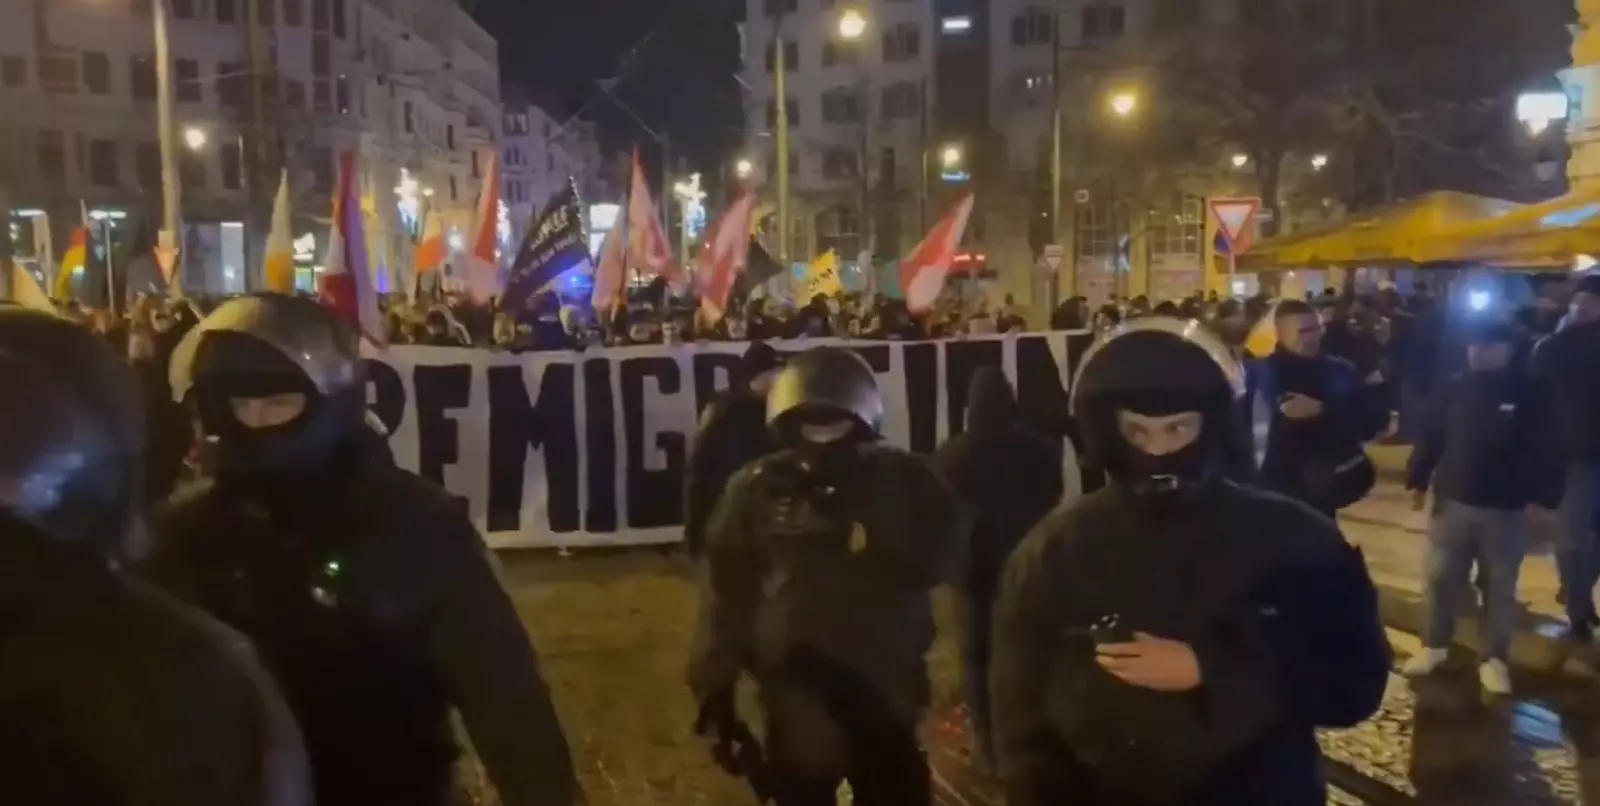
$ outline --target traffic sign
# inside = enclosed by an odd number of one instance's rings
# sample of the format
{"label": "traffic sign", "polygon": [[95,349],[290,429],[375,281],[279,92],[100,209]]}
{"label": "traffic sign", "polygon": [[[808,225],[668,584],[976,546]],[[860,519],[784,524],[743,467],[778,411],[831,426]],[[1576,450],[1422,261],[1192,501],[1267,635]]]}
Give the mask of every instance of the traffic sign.
{"label": "traffic sign", "polygon": [[1059,244],[1049,244],[1044,247],[1043,251],[1042,260],[1045,267],[1052,272],[1058,270],[1064,259],[1064,248]]}
{"label": "traffic sign", "polygon": [[1237,246],[1248,232],[1248,228],[1261,209],[1261,199],[1257,197],[1212,198],[1208,204],[1219,225],[1219,231],[1231,246]]}

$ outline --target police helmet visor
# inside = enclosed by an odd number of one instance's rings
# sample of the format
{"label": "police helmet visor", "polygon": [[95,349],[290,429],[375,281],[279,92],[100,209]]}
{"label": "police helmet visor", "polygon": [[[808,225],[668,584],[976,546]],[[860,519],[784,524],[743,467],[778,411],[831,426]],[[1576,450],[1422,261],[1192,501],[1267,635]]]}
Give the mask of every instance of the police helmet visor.
{"label": "police helmet visor", "polygon": [[[1221,339],[1201,322],[1170,317],[1150,316],[1127,320],[1100,337],[1084,352],[1075,374],[1070,406],[1073,416],[1079,416],[1084,400],[1094,395],[1109,394],[1159,400],[1166,396],[1177,402],[1217,388],[1236,401],[1246,393],[1245,369]],[[1145,413],[1176,413],[1170,406],[1165,410]],[[1181,349],[1165,349],[1170,345]]]}
{"label": "police helmet visor", "polygon": [[824,347],[809,350],[793,358],[775,377],[767,394],[767,420],[769,424],[794,421],[818,424],[846,418],[855,420],[875,434],[883,420],[884,406],[874,373],[862,358],[851,350]]}
{"label": "police helmet visor", "polygon": [[108,539],[134,514],[140,494],[146,423],[138,381],[131,368],[107,343],[78,324],[51,314],[6,305],[0,308],[0,375],[7,379],[7,391],[0,399],[0,510],[61,540]]}
{"label": "police helmet visor", "polygon": [[201,349],[216,337],[247,337],[273,350],[306,379],[314,393],[327,395],[351,389],[364,383],[357,334],[349,326],[311,300],[272,294],[260,294],[235,298],[225,302],[184,336],[170,358],[169,380],[174,401],[184,402],[193,388],[214,373],[246,374],[251,368],[216,359],[238,354],[232,350]]}

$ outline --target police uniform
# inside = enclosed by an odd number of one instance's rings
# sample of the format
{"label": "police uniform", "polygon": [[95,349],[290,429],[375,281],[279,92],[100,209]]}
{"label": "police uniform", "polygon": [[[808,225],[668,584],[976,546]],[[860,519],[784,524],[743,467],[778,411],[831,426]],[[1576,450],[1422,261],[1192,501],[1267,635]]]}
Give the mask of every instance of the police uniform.
{"label": "police uniform", "polygon": [[[1237,416],[1245,385],[1241,370],[1224,345],[1196,322],[1148,316],[1120,326],[1085,352],[1074,384],[1072,406],[1094,460],[1108,471],[1109,486],[1054,512],[1030,533],[1009,559],[996,606],[991,686],[996,755],[1010,806],[1070,803],[1092,806],[1320,806],[1325,800],[1315,728],[1356,724],[1378,709],[1387,680],[1389,656],[1372,583],[1358,552],[1345,542],[1332,521],[1295,500],[1230,482],[1228,469],[1249,450]],[[1139,652],[1151,651],[1140,633],[1183,645],[1181,654],[1165,643],[1167,674],[1182,677],[1185,657],[1198,668],[1198,682],[1133,683],[1106,670],[1108,646],[1139,642]],[[1142,449],[1125,438],[1119,420],[1123,411],[1158,418],[1198,411],[1202,422],[1192,441]]]}
{"label": "police uniform", "polygon": [[[172,501],[161,517],[166,538],[146,565],[152,577],[251,637],[281,684],[307,737],[319,806],[436,806],[450,797],[455,749],[448,716],[457,709],[475,748],[507,806],[574,802],[577,795],[569,751],[526,633],[475,529],[446,491],[392,464],[365,418],[366,376],[353,329],[312,301],[262,293],[226,301],[187,335],[171,361],[173,393],[198,411],[211,477]],[[286,424],[248,429],[232,411],[236,400],[302,394],[305,409]]]}
{"label": "police uniform", "polygon": [[169,596],[122,574],[119,568],[144,542],[142,477],[146,437],[140,390],[133,370],[98,337],[76,324],[48,314],[0,306],[0,374],[8,384],[0,395],[0,660],[0,802],[22,804],[129,804],[303,806],[311,801],[307,766],[297,729],[282,700],[241,636]]}
{"label": "police uniform", "polygon": [[[743,733],[732,706],[735,682],[746,671],[758,681],[766,714],[766,763],[753,782],[781,806],[832,804],[840,780],[848,781],[860,806],[913,806],[929,802],[928,768],[915,731],[929,692],[924,657],[934,638],[929,590],[955,579],[963,533],[953,496],[922,459],[875,443],[884,407],[871,370],[853,352],[824,346],[794,357],[775,379],[767,399],[768,421],[782,449],[735,474],[707,529],[702,615],[688,673],[691,687],[701,706],[701,722],[727,745]],[[835,438],[825,442],[817,435],[829,430]]]}

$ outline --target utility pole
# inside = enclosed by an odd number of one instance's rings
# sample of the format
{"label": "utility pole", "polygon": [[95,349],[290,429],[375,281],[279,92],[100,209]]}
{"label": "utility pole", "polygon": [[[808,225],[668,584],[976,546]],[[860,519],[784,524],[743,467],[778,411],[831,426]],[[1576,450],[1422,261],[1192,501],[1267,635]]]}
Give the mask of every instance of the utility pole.
{"label": "utility pole", "polygon": [[243,32],[246,62],[244,85],[247,89],[246,106],[241,111],[240,161],[241,189],[245,200],[243,216],[245,280],[247,290],[265,287],[263,257],[255,253],[253,245],[266,243],[260,234],[267,229],[267,215],[262,214],[261,189],[271,187],[271,169],[278,161],[268,153],[265,123],[267,119],[265,86],[274,78],[267,49],[268,41],[260,19],[258,5],[269,0],[246,0],[243,4]]}
{"label": "utility pole", "polygon": [[[1062,114],[1060,16],[1059,10],[1051,13],[1051,64],[1052,116],[1050,170],[1051,192],[1051,240],[1053,244],[1062,245],[1062,146],[1063,124]],[[1061,268],[1050,271],[1048,279],[1048,294],[1049,312],[1053,312],[1061,299]],[[1063,260],[1063,265],[1071,265],[1070,261]],[[1068,288],[1075,288],[1069,281]]]}
{"label": "utility pole", "polygon": [[779,260],[786,269],[790,264],[790,226],[789,213],[790,199],[789,126],[787,106],[787,88],[785,43],[782,37],[781,14],[774,26],[775,82],[776,156],[777,212],[779,231]]}
{"label": "utility pole", "polygon": [[[181,217],[181,180],[178,162],[173,90],[171,79],[171,58],[168,31],[168,0],[152,0],[151,4],[155,45],[158,130],[161,166],[163,208],[163,226],[158,238],[157,254],[158,260],[171,262],[162,267],[171,272],[170,287],[175,294],[181,295],[181,256],[182,240]],[[115,299],[111,304],[115,310]]]}

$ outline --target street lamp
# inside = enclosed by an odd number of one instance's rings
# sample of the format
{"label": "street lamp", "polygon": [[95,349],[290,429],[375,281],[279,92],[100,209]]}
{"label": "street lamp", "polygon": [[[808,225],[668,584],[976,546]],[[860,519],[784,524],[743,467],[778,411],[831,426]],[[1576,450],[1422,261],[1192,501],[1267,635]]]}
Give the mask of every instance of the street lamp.
{"label": "street lamp", "polygon": [[1517,120],[1525,126],[1531,136],[1537,137],[1549,128],[1552,123],[1565,120],[1568,116],[1570,101],[1565,92],[1552,90],[1523,92],[1516,99],[1515,112]]}
{"label": "street lamp", "polygon": [[840,14],[837,27],[838,35],[845,40],[858,40],[864,35],[868,27],[868,21],[866,17],[861,11],[854,9],[847,9]]}
{"label": "street lamp", "polygon": [[1109,95],[1109,106],[1113,113],[1119,117],[1129,117],[1138,109],[1138,94],[1131,90],[1119,90]]}
{"label": "street lamp", "polygon": [[1327,155],[1318,153],[1312,156],[1310,163],[1313,170],[1319,171],[1327,166],[1329,159]]}
{"label": "street lamp", "polygon": [[200,127],[194,126],[185,127],[183,134],[185,143],[190,150],[194,151],[198,151],[206,147],[208,139],[206,131]]}
{"label": "street lamp", "polygon": [[963,157],[962,151],[959,146],[953,144],[944,146],[941,150],[940,157],[942,166],[947,170],[954,169],[960,165]]}
{"label": "street lamp", "polygon": [[1249,157],[1247,154],[1240,152],[1232,155],[1231,160],[1232,165],[1237,169],[1242,169],[1249,161]]}
{"label": "street lamp", "polygon": [[742,180],[747,180],[753,176],[755,168],[754,163],[749,158],[740,158],[735,165],[735,172],[737,177]]}

